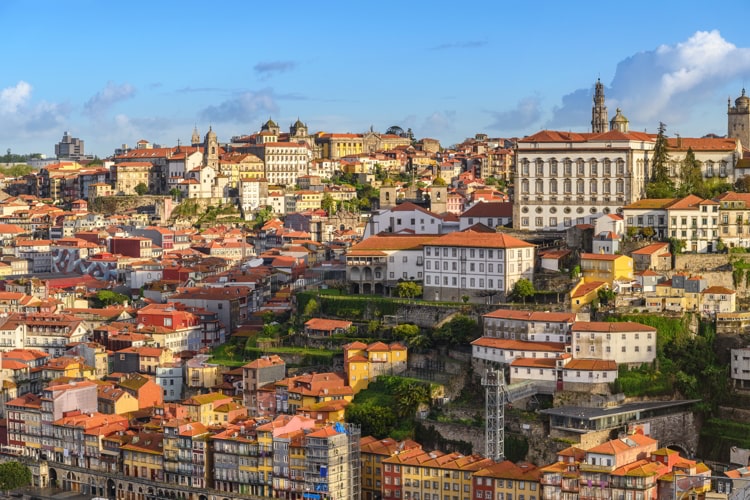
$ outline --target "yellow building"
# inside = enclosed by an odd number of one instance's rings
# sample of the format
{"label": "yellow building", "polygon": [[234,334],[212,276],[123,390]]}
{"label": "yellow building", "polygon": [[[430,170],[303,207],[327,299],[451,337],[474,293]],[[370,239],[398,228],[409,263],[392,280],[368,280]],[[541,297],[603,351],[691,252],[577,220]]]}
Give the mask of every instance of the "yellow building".
{"label": "yellow building", "polygon": [[150,481],[164,481],[163,440],[163,434],[159,432],[141,432],[130,437],[129,443],[121,445],[122,465],[122,472],[126,477],[144,478]]}
{"label": "yellow building", "polygon": [[359,154],[363,152],[363,138],[361,134],[321,134],[316,139],[316,144],[320,146],[322,157],[328,159],[339,159],[346,156]]}
{"label": "yellow building", "polygon": [[314,373],[293,378],[292,384],[288,390],[288,407],[289,413],[296,413],[303,408],[309,408],[318,403],[344,400],[349,402],[353,399],[354,393],[352,387],[346,385],[344,378],[340,374],[334,373]]}
{"label": "yellow building", "polygon": [[354,342],[344,346],[344,369],[347,383],[353,390],[355,394],[362,390],[367,388],[370,382],[382,374],[396,374],[405,371],[407,367],[408,355],[407,349],[404,345],[397,342],[386,344],[382,342],[376,342],[369,345],[359,342]]}
{"label": "yellow building", "polygon": [[506,460],[498,463],[494,463],[487,467],[474,473],[473,480],[472,497],[479,498],[481,493],[482,498],[520,498],[536,499],[541,497],[539,482],[541,470],[530,464],[517,465],[510,461]]}
{"label": "yellow building", "polygon": [[383,500],[426,498],[434,493],[445,496],[449,493],[461,500],[472,500],[471,493],[473,473],[491,465],[495,461],[477,454],[465,456],[457,452],[448,454],[438,451],[426,452],[420,449],[412,449],[382,460],[383,468]]}
{"label": "yellow building", "polygon": [[139,184],[143,184],[149,188],[149,181],[150,173],[153,167],[152,163],[148,162],[122,162],[113,165],[111,169],[114,182],[114,191],[118,194],[133,195],[137,194],[135,189]]}
{"label": "yellow building", "polygon": [[[232,397],[219,392],[213,392],[207,394],[197,395],[185,400],[183,403],[187,410],[188,419],[195,422],[199,422],[207,426],[223,420],[223,415],[230,411],[234,403]],[[225,408],[224,405],[230,405]]]}
{"label": "yellow building", "polygon": [[128,413],[137,411],[139,407],[138,399],[129,393],[121,389],[109,384],[102,384],[97,389],[97,399],[98,411],[102,413],[122,415]]}
{"label": "yellow building", "polygon": [[362,500],[374,500],[382,496],[382,460],[399,453],[415,449],[421,449],[421,444],[411,440],[397,441],[391,438],[387,438],[380,440],[370,436],[360,438],[361,473],[362,495]]}
{"label": "yellow building", "polygon": [[631,257],[623,255],[582,253],[580,257],[581,264],[580,265],[584,281],[588,283],[598,281],[603,281],[613,286],[616,281],[632,281],[634,277],[633,270],[633,261]]}
{"label": "yellow building", "polygon": [[575,313],[598,298],[599,291],[610,287],[605,281],[596,281],[586,282],[584,277],[582,278],[570,293],[571,307],[571,311]]}
{"label": "yellow building", "polygon": [[298,191],[294,193],[296,200],[295,207],[297,212],[302,212],[308,210],[315,210],[320,209],[323,196],[323,192],[319,191]]}
{"label": "yellow building", "polygon": [[64,356],[49,360],[42,368],[44,379],[51,380],[62,378],[94,380],[98,379],[96,372],[94,368],[85,364],[83,358]]}
{"label": "yellow building", "polygon": [[241,179],[259,179],[264,177],[265,171],[263,160],[252,154],[246,153],[229,153],[222,156],[219,162],[219,172],[228,178],[228,185],[233,188],[238,188]]}

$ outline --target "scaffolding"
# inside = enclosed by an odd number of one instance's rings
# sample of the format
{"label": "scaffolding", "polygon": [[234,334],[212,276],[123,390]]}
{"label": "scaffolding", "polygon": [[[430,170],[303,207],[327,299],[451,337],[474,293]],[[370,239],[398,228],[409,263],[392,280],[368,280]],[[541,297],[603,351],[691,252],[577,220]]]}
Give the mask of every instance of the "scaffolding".
{"label": "scaffolding", "polygon": [[504,416],[506,392],[507,391],[503,369],[497,370],[490,368],[485,373],[482,379],[482,384],[485,389],[485,413],[486,417],[485,430],[485,456],[498,462],[505,459],[504,450]]}

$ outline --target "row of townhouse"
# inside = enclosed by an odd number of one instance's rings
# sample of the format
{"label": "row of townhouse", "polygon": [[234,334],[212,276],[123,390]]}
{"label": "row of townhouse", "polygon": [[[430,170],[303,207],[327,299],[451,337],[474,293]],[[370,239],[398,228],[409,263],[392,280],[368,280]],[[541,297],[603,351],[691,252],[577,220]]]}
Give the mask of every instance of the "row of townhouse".
{"label": "row of townhouse", "polygon": [[720,248],[719,241],[728,248],[750,246],[750,194],[730,191],[722,194],[711,200],[692,195],[681,198],[655,199],[643,199],[624,206],[623,211],[626,227],[642,233],[645,228],[653,229],[653,233],[658,239],[674,238],[686,241],[685,251],[699,253],[717,252]]}
{"label": "row of townhouse", "polygon": [[[78,410],[61,411],[61,407],[71,407],[45,396],[40,403],[27,397],[13,403],[9,431],[9,445],[18,453],[47,461],[50,470],[57,464],[86,468],[93,477],[100,473],[120,474],[123,480],[140,478],[152,482],[154,487],[168,488],[172,485],[189,488],[214,490],[217,495],[232,496],[236,494],[271,497],[304,498],[360,499],[360,435],[358,427],[350,424],[321,424],[314,419],[301,416],[282,416],[275,419],[249,420],[240,418],[231,423],[210,426],[187,418],[167,418],[153,421],[149,426],[132,428],[125,416]],[[101,484],[101,481],[70,482],[60,477],[49,477],[45,483],[74,491],[83,491],[84,484]],[[92,403],[76,395],[69,388],[64,397],[69,400],[77,400],[84,409]],[[101,494],[105,491],[89,490],[91,494]],[[114,496],[116,492],[107,491],[108,496]]]}

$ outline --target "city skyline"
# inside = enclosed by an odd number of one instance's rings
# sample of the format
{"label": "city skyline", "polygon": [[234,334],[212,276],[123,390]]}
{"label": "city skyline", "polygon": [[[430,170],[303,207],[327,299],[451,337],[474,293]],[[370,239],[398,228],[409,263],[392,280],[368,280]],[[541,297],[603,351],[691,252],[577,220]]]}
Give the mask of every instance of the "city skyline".
{"label": "city skyline", "polygon": [[722,9],[701,9],[697,2],[680,3],[680,9],[667,5],[632,2],[624,13],[603,7],[574,8],[551,2],[528,6],[510,5],[502,9],[489,2],[474,3],[471,9],[457,9],[447,2],[422,5],[329,4],[326,9],[286,8],[231,2],[209,6],[196,2],[164,3],[129,2],[125,12],[120,4],[10,1],[0,4],[0,16],[9,20],[26,20],[35,5],[33,21],[7,23],[3,42],[5,68],[0,79],[0,148],[18,153],[51,153],[65,131],[86,141],[86,153],[108,156],[124,142],[133,147],[140,138],[167,145],[189,142],[194,125],[203,135],[211,125],[221,141],[257,131],[270,116],[284,129],[299,117],[314,131],[339,132],[383,131],[393,124],[412,129],[417,137],[434,137],[446,146],[481,132],[500,137],[524,136],[545,128],[579,131],[590,130],[593,85],[599,77],[604,85],[610,119],[619,106],[631,122],[631,129],[655,132],[659,121],[666,122],[668,135],[701,136],[709,133],[726,134],[726,98],[735,99],[750,80],[750,45],[743,36],[743,20],[750,9],[743,1],[728,2]]}

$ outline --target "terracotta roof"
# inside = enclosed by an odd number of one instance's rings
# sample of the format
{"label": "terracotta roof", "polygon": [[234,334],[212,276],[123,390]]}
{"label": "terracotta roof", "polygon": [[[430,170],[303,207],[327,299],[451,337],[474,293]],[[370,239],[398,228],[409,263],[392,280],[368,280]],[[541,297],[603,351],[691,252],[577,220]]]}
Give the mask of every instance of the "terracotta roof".
{"label": "terracotta roof", "polygon": [[586,371],[617,371],[618,368],[616,362],[613,360],[587,359],[573,359],[565,365],[564,369]]}
{"label": "terracotta roof", "polygon": [[512,217],[513,204],[510,202],[479,202],[461,214],[461,218],[470,217]]}
{"label": "terracotta roof", "polygon": [[512,351],[521,351],[554,352],[565,353],[565,343],[543,342],[535,342],[489,337],[484,336],[470,343],[474,346],[487,347]]}
{"label": "terracotta roof", "polygon": [[626,256],[614,254],[608,254],[586,253],[581,253],[580,257],[582,261],[583,260],[598,260],[613,261]]}
{"label": "terracotta roof", "polygon": [[594,291],[601,287],[608,285],[606,282],[596,281],[592,282],[586,283],[576,288],[574,292],[572,292],[571,297],[573,298],[585,296],[589,293]]}
{"label": "terracotta roof", "polygon": [[678,199],[674,198],[665,198],[663,199],[642,199],[630,204],[623,207],[624,210],[631,209],[666,209],[670,204],[674,203]]}
{"label": "terracotta roof", "polygon": [[456,232],[447,234],[427,243],[428,245],[441,246],[449,246],[473,248],[491,248],[495,249],[522,248],[533,248],[535,245],[503,233],[490,233],[467,230],[467,231]]}
{"label": "terracotta roof", "polygon": [[441,237],[439,235],[387,235],[383,233],[369,237],[352,247],[350,251],[371,251],[376,250],[380,251],[389,250],[417,250],[421,249],[423,245],[428,244]]}
{"label": "terracotta roof", "polygon": [[730,295],[736,293],[736,291],[725,287],[719,286],[712,286],[705,289],[700,293],[705,294],[726,294]]}
{"label": "terracotta roof", "polygon": [[670,247],[668,243],[654,243],[646,246],[632,252],[631,251],[631,255],[651,255],[658,252],[662,252]]}
{"label": "terracotta roof", "polygon": [[556,358],[517,358],[511,362],[510,366],[515,367],[543,368],[555,368],[557,360]]}
{"label": "terracotta roof", "polygon": [[656,328],[638,323],[634,322],[617,322],[595,321],[593,322],[577,322],[573,323],[571,331],[576,332],[600,332],[605,333],[628,332],[657,332]]}
{"label": "terracotta roof", "polygon": [[334,320],[330,319],[318,318],[312,318],[305,323],[305,327],[310,329],[317,330],[330,331],[339,328],[349,328],[353,323],[349,321]]}
{"label": "terracotta roof", "polygon": [[512,320],[534,321],[545,322],[574,322],[576,317],[576,313],[557,313],[549,312],[523,311],[507,309],[499,309],[482,316],[489,318],[496,318]]}

